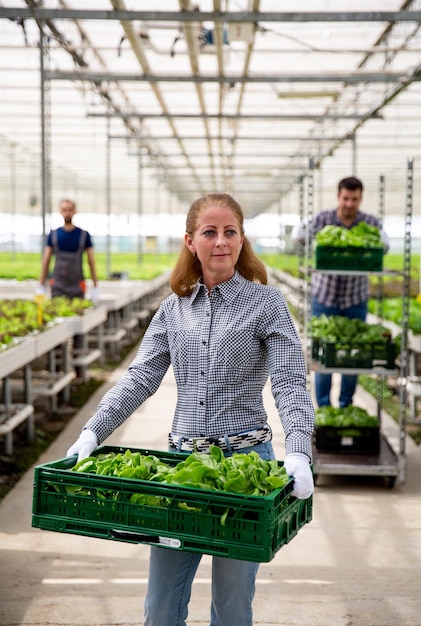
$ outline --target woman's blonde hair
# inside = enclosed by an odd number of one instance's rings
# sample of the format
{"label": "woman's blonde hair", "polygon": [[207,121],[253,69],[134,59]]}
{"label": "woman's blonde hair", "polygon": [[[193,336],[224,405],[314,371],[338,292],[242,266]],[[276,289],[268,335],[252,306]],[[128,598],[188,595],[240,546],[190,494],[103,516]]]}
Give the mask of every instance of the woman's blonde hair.
{"label": "woman's blonde hair", "polygon": [[[215,206],[230,209],[239,221],[241,233],[244,237],[243,245],[235,268],[244,278],[267,285],[267,272],[263,263],[254,252],[250,243],[245,235],[243,226],[244,220],[243,212],[240,205],[229,194],[221,193],[211,193],[195,200],[190,207],[186,220],[186,231],[191,238],[196,230],[200,214],[204,209]],[[186,296],[191,294],[197,281],[202,275],[202,270],[200,260],[190,252],[184,244],[170,278],[171,289],[179,296]]]}

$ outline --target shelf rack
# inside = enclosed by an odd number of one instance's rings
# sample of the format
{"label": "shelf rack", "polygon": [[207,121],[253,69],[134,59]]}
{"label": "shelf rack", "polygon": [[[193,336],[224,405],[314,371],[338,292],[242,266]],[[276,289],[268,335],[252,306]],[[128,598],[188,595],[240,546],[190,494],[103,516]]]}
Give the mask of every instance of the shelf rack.
{"label": "shelf rack", "polygon": [[[381,419],[382,399],[380,395],[377,399],[377,409],[380,426],[380,448],[378,454],[331,453],[327,454],[318,451],[313,444],[313,466],[315,481],[321,475],[354,475],[381,476],[385,478],[389,487],[393,487],[396,480],[402,484],[406,479],[406,453],[405,448],[406,422],[408,407],[407,397],[408,389],[408,338],[411,244],[411,231],[413,188],[413,161],[408,159],[406,177],[404,260],[402,272],[376,271],[364,272],[360,270],[315,270],[312,266],[313,252],[310,234],[313,216],[313,169],[311,161],[308,176],[308,222],[305,249],[300,253],[305,255],[303,272],[304,282],[303,297],[304,321],[302,327],[307,363],[308,383],[310,387],[310,376],[312,369],[327,374],[337,373],[344,374],[373,374],[380,378],[391,377],[397,378],[399,393],[399,436],[398,449],[392,446],[382,428]],[[397,368],[393,370],[376,367],[370,369],[350,368],[325,368],[319,363],[315,363],[312,356],[311,300],[311,274],[315,272],[343,275],[369,275],[378,277],[380,296],[382,287],[382,277],[387,276],[401,277],[403,283],[402,298],[401,352]],[[384,177],[380,178],[380,209],[382,214],[384,198]],[[381,296],[380,298],[380,320],[381,318]]]}

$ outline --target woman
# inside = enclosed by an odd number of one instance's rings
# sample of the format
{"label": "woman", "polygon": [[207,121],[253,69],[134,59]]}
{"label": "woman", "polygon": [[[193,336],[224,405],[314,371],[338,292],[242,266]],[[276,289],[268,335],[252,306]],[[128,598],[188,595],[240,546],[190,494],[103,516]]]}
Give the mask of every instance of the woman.
{"label": "woman", "polygon": [[[288,474],[294,476],[294,496],[307,499],[314,490],[310,464],[314,411],[306,385],[306,374],[301,344],[282,294],[277,288],[268,285],[265,267],[254,253],[243,229],[243,213],[238,203],[228,194],[210,194],[195,201],[187,214],[185,243],[171,277],[172,294],[162,304],[148,327],[135,358],[122,378],[102,399],[95,414],[87,423],[78,440],[68,451],[68,455],[78,454],[80,459],[86,457],[149,397],[157,390],[169,366],[173,367],[179,393],[169,440],[170,450],[207,451],[211,444],[219,445],[227,455],[235,451],[245,453],[254,450],[267,459],[275,459],[271,441],[271,431],[263,404],[262,390],[270,374],[273,394],[285,433],[286,458],[285,464]],[[151,552],[148,591],[145,601],[145,626],[181,626],[186,624],[191,586],[202,555],[152,546]],[[258,564],[213,556],[212,579],[211,626],[247,626],[252,624],[252,603]]]}

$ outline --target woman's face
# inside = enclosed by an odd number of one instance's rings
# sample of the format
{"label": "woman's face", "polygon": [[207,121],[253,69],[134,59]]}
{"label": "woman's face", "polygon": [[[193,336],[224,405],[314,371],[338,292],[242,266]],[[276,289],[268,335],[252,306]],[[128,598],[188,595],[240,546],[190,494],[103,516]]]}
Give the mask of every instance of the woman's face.
{"label": "woman's face", "polygon": [[243,237],[238,219],[233,211],[229,208],[217,206],[212,206],[202,210],[199,216],[195,232],[192,237],[186,232],[185,241],[187,246],[191,252],[197,255],[202,267],[204,282],[209,289],[215,285],[225,281],[233,276],[243,243]]}

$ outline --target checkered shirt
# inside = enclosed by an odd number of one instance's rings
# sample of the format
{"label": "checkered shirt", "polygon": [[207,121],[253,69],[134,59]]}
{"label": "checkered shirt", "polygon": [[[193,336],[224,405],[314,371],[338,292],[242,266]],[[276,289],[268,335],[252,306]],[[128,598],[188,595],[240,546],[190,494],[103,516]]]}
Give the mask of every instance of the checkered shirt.
{"label": "checkered shirt", "polygon": [[[364,276],[338,275],[321,274],[316,272],[312,277],[312,295],[321,303],[328,307],[338,307],[343,310],[356,305],[367,300],[369,295],[368,286],[368,278]],[[323,211],[314,217],[313,224],[313,236],[327,225],[332,225],[347,228],[339,219],[337,215],[337,209]],[[348,228],[351,228],[362,221],[381,229],[381,221],[377,218],[371,215],[358,211],[355,221]]]}
{"label": "checkered shirt", "polygon": [[170,364],[174,372],[178,393],[171,431],[176,435],[190,437],[204,437],[236,434],[266,425],[267,417],[263,402],[262,392],[270,374],[272,392],[285,434],[286,452],[305,452],[311,459],[311,436],[314,425],[314,411],[310,396],[306,388],[306,371],[301,343],[283,296],[277,288],[247,281],[238,272],[231,279],[213,288],[209,297],[204,285],[198,283],[190,296],[180,297],[173,294],[163,301],[147,329],[136,356],[118,383],[106,393],[86,427],[94,431],[100,443],[129,417],[149,396],[156,392]]}

